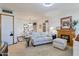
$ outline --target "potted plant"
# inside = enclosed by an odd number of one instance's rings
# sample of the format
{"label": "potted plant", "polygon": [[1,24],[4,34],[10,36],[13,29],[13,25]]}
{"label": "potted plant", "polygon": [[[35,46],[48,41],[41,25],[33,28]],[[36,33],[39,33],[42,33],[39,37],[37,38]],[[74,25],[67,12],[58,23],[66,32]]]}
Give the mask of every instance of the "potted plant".
{"label": "potted plant", "polygon": [[77,25],[78,21],[79,20],[74,20],[72,23],[72,27],[74,31],[76,29],[74,27]]}

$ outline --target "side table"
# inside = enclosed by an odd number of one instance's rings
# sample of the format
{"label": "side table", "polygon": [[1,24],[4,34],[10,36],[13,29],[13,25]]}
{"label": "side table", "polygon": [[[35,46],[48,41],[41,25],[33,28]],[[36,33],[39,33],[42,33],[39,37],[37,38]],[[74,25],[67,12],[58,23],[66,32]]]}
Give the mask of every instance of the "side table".
{"label": "side table", "polygon": [[54,34],[53,36],[52,34],[52,39],[55,39],[56,38],[56,34]]}
{"label": "side table", "polygon": [[18,42],[22,42],[24,38],[24,36],[17,36],[17,40]]}

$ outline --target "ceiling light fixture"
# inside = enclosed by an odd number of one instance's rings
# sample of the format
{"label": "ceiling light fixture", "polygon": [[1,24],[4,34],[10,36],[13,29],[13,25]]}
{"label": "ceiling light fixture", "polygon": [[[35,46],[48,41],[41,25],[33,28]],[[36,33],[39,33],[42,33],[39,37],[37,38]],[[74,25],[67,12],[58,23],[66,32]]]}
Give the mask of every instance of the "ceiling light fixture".
{"label": "ceiling light fixture", "polygon": [[43,3],[43,6],[48,7],[52,6],[54,3]]}

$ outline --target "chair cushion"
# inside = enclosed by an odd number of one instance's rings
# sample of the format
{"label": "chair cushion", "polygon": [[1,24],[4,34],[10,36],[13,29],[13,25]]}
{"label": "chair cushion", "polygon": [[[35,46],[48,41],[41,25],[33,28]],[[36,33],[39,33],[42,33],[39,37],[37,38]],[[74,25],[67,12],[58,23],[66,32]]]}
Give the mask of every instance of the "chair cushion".
{"label": "chair cushion", "polygon": [[67,40],[65,39],[57,38],[53,40],[53,42],[62,43],[63,44],[67,42]]}
{"label": "chair cushion", "polygon": [[67,40],[65,39],[57,38],[53,40],[53,46],[58,48],[61,49],[65,49],[67,46]]}

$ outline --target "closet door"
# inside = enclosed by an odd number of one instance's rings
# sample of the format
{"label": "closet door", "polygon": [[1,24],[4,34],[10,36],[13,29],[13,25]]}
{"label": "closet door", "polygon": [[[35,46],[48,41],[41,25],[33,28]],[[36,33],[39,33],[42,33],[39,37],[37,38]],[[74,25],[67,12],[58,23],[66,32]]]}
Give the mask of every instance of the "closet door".
{"label": "closet door", "polygon": [[5,41],[6,42],[10,45],[11,44],[13,44],[13,17],[11,16],[1,15],[1,35],[2,45]]}

